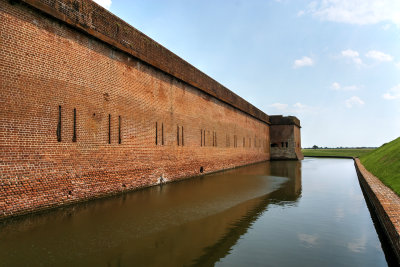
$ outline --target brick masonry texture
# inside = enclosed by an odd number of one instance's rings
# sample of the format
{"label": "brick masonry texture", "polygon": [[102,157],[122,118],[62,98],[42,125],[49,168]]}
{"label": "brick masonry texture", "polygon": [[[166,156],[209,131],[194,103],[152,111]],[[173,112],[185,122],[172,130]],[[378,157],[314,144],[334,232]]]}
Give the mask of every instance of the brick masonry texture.
{"label": "brick masonry texture", "polygon": [[[0,219],[157,184],[160,180],[169,181],[248,164],[270,159],[270,144],[268,116],[255,108],[197,70],[181,62],[170,52],[154,43],[138,42],[139,47],[133,46],[139,56],[93,36],[89,29],[80,30],[21,1],[0,0],[0,176]],[[88,16],[93,20],[90,26],[109,34],[108,21],[121,22],[115,40],[130,42],[130,38],[146,38],[140,33],[129,35],[132,27],[125,34],[121,20],[89,1],[30,1],[51,13],[53,3],[57,7],[84,13],[75,20],[84,27]],[[147,57],[154,53],[145,63],[141,57]],[[65,20],[73,19],[65,15]],[[160,70],[158,64],[164,68]]]}
{"label": "brick masonry texture", "polygon": [[280,115],[270,116],[270,140],[271,144],[270,153],[271,159],[296,159],[300,160],[304,158],[304,157],[301,151],[301,147],[300,122],[297,118],[292,116],[284,117]]}
{"label": "brick masonry texture", "polygon": [[231,91],[171,52],[156,42],[114,15],[92,1],[88,0],[22,0],[26,3],[36,8],[105,42],[140,59],[149,64],[213,96],[267,123],[269,119],[267,115]]}
{"label": "brick masonry texture", "polygon": [[386,186],[376,177],[365,169],[358,158],[355,158],[355,164],[359,180],[362,187],[377,216],[380,223],[396,255],[398,263],[400,263],[400,197],[395,194],[391,189]]}

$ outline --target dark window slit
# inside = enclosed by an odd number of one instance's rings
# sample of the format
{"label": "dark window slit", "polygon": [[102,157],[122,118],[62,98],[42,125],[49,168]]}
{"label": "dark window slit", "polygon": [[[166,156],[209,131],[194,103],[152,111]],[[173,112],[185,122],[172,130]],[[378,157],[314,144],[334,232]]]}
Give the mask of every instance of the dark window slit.
{"label": "dark window slit", "polygon": [[118,119],[118,143],[120,144],[122,143],[121,132],[121,116],[119,116]]}
{"label": "dark window slit", "polygon": [[179,138],[179,126],[177,126],[177,145],[179,146],[180,145]]}
{"label": "dark window slit", "polygon": [[111,114],[109,114],[108,119],[108,143],[111,144]]}
{"label": "dark window slit", "polygon": [[57,129],[56,134],[57,132],[57,141],[60,142],[61,142],[61,106],[59,106],[58,119]]}
{"label": "dark window slit", "polygon": [[74,108],[73,113],[73,135],[72,142],[76,142],[77,141],[76,130],[76,108]]}
{"label": "dark window slit", "polygon": [[162,130],[161,128],[162,132],[162,140],[161,141],[163,146],[164,144],[164,131],[163,122],[162,125]]}
{"label": "dark window slit", "polygon": [[201,128],[201,148],[203,145],[203,131]]}

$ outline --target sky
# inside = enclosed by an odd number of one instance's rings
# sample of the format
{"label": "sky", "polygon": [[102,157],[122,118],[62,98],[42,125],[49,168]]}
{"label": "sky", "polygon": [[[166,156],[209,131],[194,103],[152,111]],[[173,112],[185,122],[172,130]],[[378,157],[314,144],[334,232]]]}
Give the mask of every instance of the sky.
{"label": "sky", "polygon": [[143,0],[96,0],[104,7],[128,23],[248,101],[269,115],[294,115],[301,120],[302,146],[338,147],[379,146],[400,136],[400,0],[320,0],[314,1],[292,0]]}

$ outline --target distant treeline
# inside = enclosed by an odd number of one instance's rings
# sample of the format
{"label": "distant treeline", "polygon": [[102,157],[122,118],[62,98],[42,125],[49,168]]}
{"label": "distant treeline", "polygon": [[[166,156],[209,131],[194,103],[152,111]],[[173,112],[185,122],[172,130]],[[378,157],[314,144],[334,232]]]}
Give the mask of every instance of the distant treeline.
{"label": "distant treeline", "polygon": [[302,148],[305,149],[375,149],[378,147],[320,147],[316,145],[313,146],[308,148]]}

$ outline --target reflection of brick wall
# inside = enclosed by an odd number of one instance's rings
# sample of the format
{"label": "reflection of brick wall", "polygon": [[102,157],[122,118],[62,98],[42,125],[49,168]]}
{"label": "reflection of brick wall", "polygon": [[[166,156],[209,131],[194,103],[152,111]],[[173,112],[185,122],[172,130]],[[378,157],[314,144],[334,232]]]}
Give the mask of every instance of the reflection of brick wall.
{"label": "reflection of brick wall", "polygon": [[[200,166],[206,173],[269,159],[269,127],[267,123],[248,114],[233,107],[235,103],[228,104],[180,80],[113,47],[48,16],[22,3],[11,5],[9,1],[0,0],[1,15],[0,76],[1,83],[0,102],[0,218],[29,212],[159,183],[160,175],[167,181],[200,174]],[[200,72],[192,72],[190,79],[196,80]]]}

